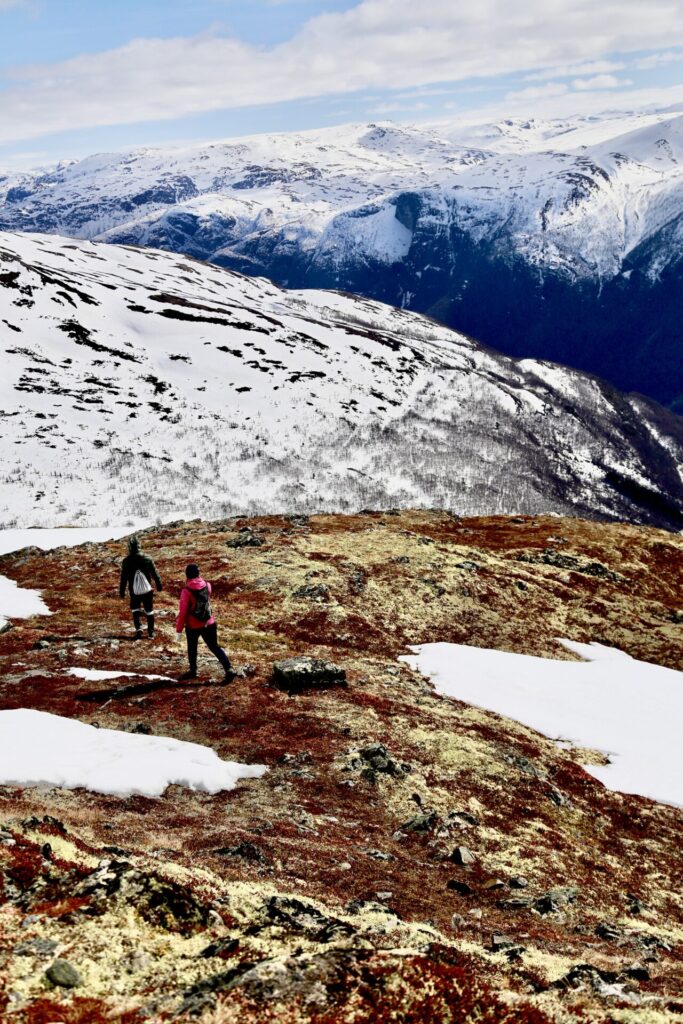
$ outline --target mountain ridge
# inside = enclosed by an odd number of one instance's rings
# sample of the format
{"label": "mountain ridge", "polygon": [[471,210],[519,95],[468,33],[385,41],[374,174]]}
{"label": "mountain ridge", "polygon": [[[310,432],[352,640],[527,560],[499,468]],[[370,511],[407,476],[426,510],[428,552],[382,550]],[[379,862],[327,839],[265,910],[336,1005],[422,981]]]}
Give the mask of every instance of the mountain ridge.
{"label": "mountain ridge", "polygon": [[342,289],[423,312],[513,356],[547,358],[603,375],[624,390],[639,390],[674,405],[683,392],[679,311],[683,284],[683,115],[668,112],[560,120],[556,122],[511,121],[490,125],[357,125],[285,135],[255,136],[177,149],[146,149],[94,157],[41,172],[14,173],[0,179],[0,228],[51,232],[180,252],[293,287]]}

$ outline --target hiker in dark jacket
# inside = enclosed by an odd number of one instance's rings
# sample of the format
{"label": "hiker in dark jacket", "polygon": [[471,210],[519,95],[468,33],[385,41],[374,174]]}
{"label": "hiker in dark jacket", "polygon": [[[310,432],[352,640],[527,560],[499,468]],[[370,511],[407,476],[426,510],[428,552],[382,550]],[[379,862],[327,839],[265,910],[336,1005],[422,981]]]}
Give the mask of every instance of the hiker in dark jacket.
{"label": "hiker in dark jacket", "polygon": [[229,657],[218,644],[217,635],[217,624],[210,605],[210,598],[213,588],[201,576],[199,568],[196,564],[192,563],[186,567],[186,584],[181,592],[178,616],[176,620],[176,633],[181,634],[184,628],[186,634],[189,671],[180,677],[181,681],[197,678],[197,663],[198,643],[200,637],[219,661],[225,672],[225,682],[231,682],[235,676]]}
{"label": "hiker in dark jacket", "polygon": [[132,537],[128,543],[128,554],[122,561],[119,591],[121,599],[125,597],[126,589],[130,594],[130,605],[133,617],[136,639],[141,639],[143,635],[141,627],[141,616],[145,614],[147,621],[147,633],[151,639],[154,635],[154,617],[152,580],[158,592],[162,591],[162,584],[153,561],[140,552],[138,537]]}

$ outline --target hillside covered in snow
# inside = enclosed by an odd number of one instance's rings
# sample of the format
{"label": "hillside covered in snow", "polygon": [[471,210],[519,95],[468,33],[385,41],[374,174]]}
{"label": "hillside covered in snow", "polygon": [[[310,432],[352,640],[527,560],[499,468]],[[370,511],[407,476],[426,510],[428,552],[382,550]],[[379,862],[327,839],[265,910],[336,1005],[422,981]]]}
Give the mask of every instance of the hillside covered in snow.
{"label": "hillside covered in snow", "polygon": [[677,528],[683,521],[683,421],[664,409],[637,396],[624,396],[593,378],[547,363],[510,360],[416,314],[333,293],[284,291],[270,283],[166,253],[7,233],[0,239],[0,322],[4,371],[1,384],[2,525],[93,525],[151,518],[281,510],[296,512],[399,506],[446,507],[459,513],[552,512],[625,519]]}
{"label": "hillside covered in snow", "polygon": [[0,175],[0,229],[51,233],[172,250],[293,287],[342,289],[430,315],[511,355],[554,359],[607,377],[624,390],[638,390],[676,407],[683,394],[680,312],[683,295],[683,113],[670,112],[575,118],[552,122],[508,121],[487,125],[444,123],[429,126],[357,125],[293,134],[253,136],[179,149],[144,149],[96,156],[37,171]]}

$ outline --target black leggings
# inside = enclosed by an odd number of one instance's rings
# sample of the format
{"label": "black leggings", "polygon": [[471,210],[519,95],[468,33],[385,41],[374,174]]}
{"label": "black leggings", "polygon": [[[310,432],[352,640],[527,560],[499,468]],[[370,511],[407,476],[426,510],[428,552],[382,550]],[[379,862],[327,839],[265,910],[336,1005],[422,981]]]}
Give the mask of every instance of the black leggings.
{"label": "black leggings", "polygon": [[215,623],[199,629],[186,627],[187,648],[190,671],[196,675],[197,669],[197,656],[199,637],[203,639],[206,645],[218,660],[226,672],[230,671],[232,666],[229,658],[225,651],[218,645],[217,636],[217,624]]}
{"label": "black leggings", "polygon": [[154,602],[153,590],[141,595],[132,594],[131,599],[131,606],[135,630],[140,632],[141,626],[141,617],[144,613],[147,619],[147,629],[150,636],[154,633],[154,621],[153,600]]}

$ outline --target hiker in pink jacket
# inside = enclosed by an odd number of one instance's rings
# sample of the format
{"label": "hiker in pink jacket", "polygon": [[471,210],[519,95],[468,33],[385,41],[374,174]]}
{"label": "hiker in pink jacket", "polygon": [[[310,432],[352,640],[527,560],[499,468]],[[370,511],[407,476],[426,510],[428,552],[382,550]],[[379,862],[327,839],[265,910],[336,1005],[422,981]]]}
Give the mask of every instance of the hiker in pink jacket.
{"label": "hiker in pink jacket", "polygon": [[201,577],[199,567],[192,562],[186,568],[186,584],[181,592],[178,616],[176,620],[176,633],[181,634],[184,628],[186,634],[189,665],[189,671],[181,676],[181,681],[197,678],[197,655],[200,636],[209,649],[216,657],[224,669],[226,682],[231,682],[235,676],[229,657],[217,642],[217,624],[212,612],[210,602],[212,586]]}

